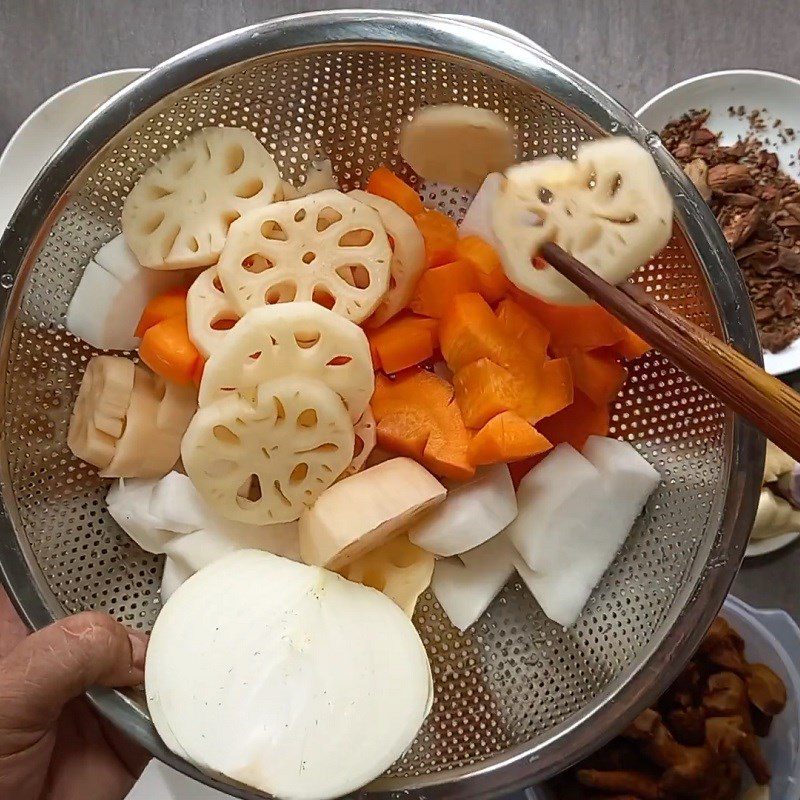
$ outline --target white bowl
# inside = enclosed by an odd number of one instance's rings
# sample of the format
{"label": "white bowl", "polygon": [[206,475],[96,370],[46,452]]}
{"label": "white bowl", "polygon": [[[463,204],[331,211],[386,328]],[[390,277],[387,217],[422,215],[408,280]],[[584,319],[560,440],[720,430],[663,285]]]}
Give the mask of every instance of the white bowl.
{"label": "white bowl", "polygon": [[[757,609],[730,595],[725,602],[721,614],[744,639],[746,646],[746,657],[750,662],[765,663],[774,670],[786,685],[788,701],[785,710],[774,719],[769,736],[759,741],[773,774],[770,788],[772,800],[798,800],[800,796],[800,672],[800,628],[785,611],[774,609]],[[525,800],[555,800],[552,792],[543,787],[533,787],[525,791]],[[753,784],[744,768],[743,793]]]}
{"label": "white bowl", "polygon": [[[748,111],[755,109],[766,109],[767,129],[759,133],[759,139],[771,139],[767,147],[777,153],[782,169],[800,181],[800,160],[797,155],[800,144],[800,80],[776,73],[753,70],[730,70],[705,74],[676,84],[658,94],[639,109],[635,114],[645,126],[659,132],[666,123],[680,116],[691,109],[708,109],[711,113],[708,123],[710,130],[722,132],[722,143],[733,144],[739,135],[745,135],[748,130],[748,119],[730,115],[727,108],[742,106]],[[765,369],[773,375],[780,375],[800,369],[800,338],[779,353],[764,353]],[[771,122],[779,119],[783,128],[793,128],[797,133],[796,140],[781,143]]]}
{"label": "white bowl", "polygon": [[41,169],[60,145],[92,112],[113,95],[147,70],[139,68],[130,68],[103,73],[88,77],[63,89],[36,108],[14,134],[0,157],[0,231],[5,228],[23,195]]}

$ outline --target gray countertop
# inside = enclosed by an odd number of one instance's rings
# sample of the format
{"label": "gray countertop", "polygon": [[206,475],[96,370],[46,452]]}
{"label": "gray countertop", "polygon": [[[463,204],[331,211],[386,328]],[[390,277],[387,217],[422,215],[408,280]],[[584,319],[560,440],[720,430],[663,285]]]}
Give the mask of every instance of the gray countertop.
{"label": "gray countertop", "polygon": [[[0,0],[0,148],[20,123],[42,101],[67,84],[91,74],[122,67],[149,66],[202,39],[273,16],[323,8],[382,7],[481,15],[519,29],[633,109],[664,87],[694,74],[726,68],[758,68],[796,74],[800,71],[800,19],[786,0],[671,0],[512,0],[444,2],[409,0],[364,3],[353,0],[281,0],[272,3],[249,0]],[[782,607],[800,619],[800,594],[796,586],[800,565],[800,545],[777,554],[746,562],[733,591],[751,604]]]}

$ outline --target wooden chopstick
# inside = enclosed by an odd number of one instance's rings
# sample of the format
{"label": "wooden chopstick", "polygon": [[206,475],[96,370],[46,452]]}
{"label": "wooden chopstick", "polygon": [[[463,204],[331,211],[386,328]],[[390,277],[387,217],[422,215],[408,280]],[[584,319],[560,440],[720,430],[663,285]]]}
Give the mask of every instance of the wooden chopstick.
{"label": "wooden chopstick", "polygon": [[633,284],[611,285],[557,245],[549,242],[542,247],[540,256],[584,292],[667,357],[708,391],[758,428],[772,441],[800,462],[800,395],[780,380],[770,375],[726,343],[654,300],[645,292]]}

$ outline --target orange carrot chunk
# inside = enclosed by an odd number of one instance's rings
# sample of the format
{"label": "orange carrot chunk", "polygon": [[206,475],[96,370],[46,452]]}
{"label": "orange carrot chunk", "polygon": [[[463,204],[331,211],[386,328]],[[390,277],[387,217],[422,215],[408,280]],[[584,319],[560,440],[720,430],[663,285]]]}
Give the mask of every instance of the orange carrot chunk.
{"label": "orange carrot chunk", "polygon": [[147,330],[162,321],[172,316],[186,317],[186,302],[187,290],[183,288],[175,288],[153,298],[146,305],[134,334],[138,337],[142,337]]}
{"label": "orange carrot chunk", "polygon": [[494,417],[475,434],[469,446],[469,456],[474,464],[481,465],[520,460],[548,450],[552,447],[551,443],[528,422],[513,412],[507,411]]}
{"label": "orange carrot chunk", "polygon": [[380,327],[367,332],[375,369],[382,369],[387,373],[395,373],[430,359],[433,355],[437,345],[436,331],[438,326],[436,320],[412,315],[402,315],[394,318]]}
{"label": "orange carrot chunk", "polygon": [[435,318],[441,318],[456,295],[477,291],[477,284],[473,270],[466,261],[457,260],[429,269],[423,273],[418,282],[410,306],[415,313]]}
{"label": "orange carrot chunk", "polygon": [[474,468],[467,455],[470,439],[450,384],[432,373],[419,368],[408,370],[392,380],[380,373],[376,377],[376,386],[371,402],[371,407],[377,423],[376,433],[379,445],[389,451],[415,458],[436,475],[465,481],[474,474]]}
{"label": "orange carrot chunk", "polygon": [[524,349],[526,354],[534,361],[540,361],[545,358],[550,338],[550,333],[540,321],[511,298],[505,298],[498,304],[495,314],[503,326]]}
{"label": "orange carrot chunk", "polygon": [[596,406],[584,395],[580,391],[576,391],[573,403],[554,415],[541,420],[537,425],[538,430],[555,446],[563,442],[567,442],[577,449],[582,449],[587,439],[591,435],[608,436],[609,422],[609,410],[607,405]]}
{"label": "orange carrot chunk", "polygon": [[503,367],[486,358],[482,358],[463,367],[454,374],[453,383],[455,394],[465,425],[469,428],[481,428],[493,417],[500,413],[518,408],[523,390],[518,379]]}
{"label": "orange carrot chunk", "polygon": [[414,189],[385,167],[381,166],[372,173],[368,181],[366,189],[369,193],[383,197],[393,202],[413,217],[424,211],[423,203]]}
{"label": "orange carrot chunk", "polygon": [[472,235],[458,240],[456,247],[456,254],[458,258],[463,260],[470,264],[477,280],[478,290],[488,303],[493,304],[500,300],[509,288],[509,283],[504,273],[499,256],[492,246],[479,237]]}
{"label": "orange carrot chunk", "polygon": [[627,377],[627,369],[617,362],[613,353],[601,351],[585,351],[575,350],[570,354],[569,359],[575,386],[584,394],[597,405],[609,403],[617,396]]}
{"label": "orange carrot chunk", "polygon": [[536,422],[557,413],[571,404],[574,399],[573,378],[569,360],[564,358],[546,360],[542,366],[541,390],[537,397],[537,410],[534,418]]}
{"label": "orange carrot chunk", "polygon": [[157,374],[165,378],[180,384],[186,384],[192,381],[198,368],[197,362],[202,361],[202,357],[189,338],[186,318],[176,315],[163,320],[148,328],[144,333],[139,350],[140,359]]}
{"label": "orange carrot chunk", "polygon": [[652,348],[647,342],[631,330],[626,327],[624,331],[624,337],[618,342],[613,345],[613,349],[619,356],[627,361],[632,361],[642,356]]}
{"label": "orange carrot chunk", "polygon": [[456,259],[456,248],[458,241],[458,230],[455,222],[448,216],[438,211],[431,209],[424,209],[414,216],[414,220],[424,240],[426,263],[428,267],[440,266]]}

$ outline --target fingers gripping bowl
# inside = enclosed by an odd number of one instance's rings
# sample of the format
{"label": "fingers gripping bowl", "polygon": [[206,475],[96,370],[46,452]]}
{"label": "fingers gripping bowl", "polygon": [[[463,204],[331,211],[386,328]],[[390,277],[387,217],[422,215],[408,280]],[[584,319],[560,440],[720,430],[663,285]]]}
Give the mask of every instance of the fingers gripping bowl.
{"label": "fingers gripping bowl", "polygon": [[[612,100],[560,65],[511,40],[458,23],[401,13],[346,12],[288,18],[224,36],[159,66],[99,111],[68,141],[23,202],[2,244],[6,270],[17,279],[7,298],[3,335],[3,485],[8,545],[1,564],[7,581],[27,620],[36,627],[63,613],[94,606],[147,630],[158,612],[158,559],[139,550],[120,533],[104,509],[105,483],[68,453],[65,433],[83,368],[95,351],[63,331],[64,314],[84,264],[99,246],[116,235],[122,200],[146,167],[195,129],[220,123],[248,128],[262,138],[286,179],[297,180],[317,147],[328,153],[343,192],[362,187],[371,170],[383,162],[401,171],[396,139],[399,125],[419,105],[453,101],[497,109],[517,130],[518,159],[547,154],[570,155],[580,141],[610,132],[629,133],[644,143],[644,131]],[[664,360],[652,353],[637,363],[613,413],[611,434],[631,440],[662,475],[662,484],[578,623],[568,632],[548,622],[532,599],[513,580],[475,628],[459,636],[429,592],[420,599],[414,621],[431,660],[436,704],[412,747],[373,788],[377,791],[411,790],[472,795],[540,781],[597,746],[599,730],[610,735],[653,698],[696,644],[727,591],[745,544],[757,493],[742,469],[762,456],[756,436]],[[755,331],[743,314],[745,294],[707,211],[657,143],[648,143],[676,199],[677,229],[668,247],[633,278],[673,307],[757,357]],[[149,722],[141,695],[94,694],[100,709],[161,758],[208,783],[215,783],[164,748]],[[450,186],[418,185],[426,203],[461,217],[470,197]]]}

